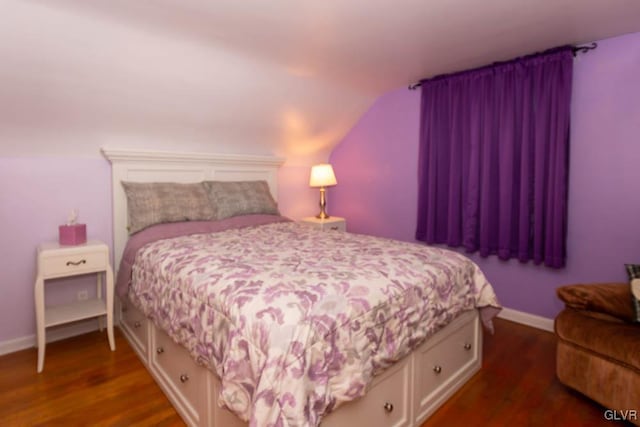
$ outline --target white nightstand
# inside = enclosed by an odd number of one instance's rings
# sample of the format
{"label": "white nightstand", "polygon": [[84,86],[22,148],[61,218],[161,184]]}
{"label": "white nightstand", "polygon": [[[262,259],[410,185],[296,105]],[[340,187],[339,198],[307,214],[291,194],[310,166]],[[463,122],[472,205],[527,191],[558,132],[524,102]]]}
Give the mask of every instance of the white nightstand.
{"label": "white nightstand", "polygon": [[324,231],[333,230],[342,231],[346,231],[346,220],[343,218],[334,216],[330,216],[329,218],[324,219],[320,219],[316,217],[306,217],[301,220],[302,223],[314,226]]}
{"label": "white nightstand", "polygon": [[[93,240],[81,245],[65,246],[55,243],[44,243],[38,246],[37,255],[37,275],[35,283],[35,298],[38,352],[37,373],[43,370],[46,343],[45,336],[45,328],[84,319],[106,315],[108,339],[111,350],[115,351],[115,344],[113,332],[113,316],[114,288],[113,273],[109,260],[109,247],[102,242]],[[97,298],[61,305],[45,307],[45,297],[44,288],[45,280],[85,274],[97,273]],[[103,271],[106,278],[105,300],[102,297],[102,275]],[[102,318],[99,324],[102,330]]]}

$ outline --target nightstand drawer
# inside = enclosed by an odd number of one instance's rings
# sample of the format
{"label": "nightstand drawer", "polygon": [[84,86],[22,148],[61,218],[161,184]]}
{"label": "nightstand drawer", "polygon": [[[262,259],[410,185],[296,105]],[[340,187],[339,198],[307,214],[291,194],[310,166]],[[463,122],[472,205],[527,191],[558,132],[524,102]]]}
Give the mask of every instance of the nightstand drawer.
{"label": "nightstand drawer", "polygon": [[323,231],[346,231],[346,222],[342,221],[341,222],[329,223],[322,224],[320,227]]}
{"label": "nightstand drawer", "polygon": [[98,271],[107,268],[108,264],[107,259],[107,253],[104,251],[96,251],[92,252],[86,252],[81,254],[57,255],[42,257],[40,267],[43,277],[47,278],[57,276],[68,276]]}
{"label": "nightstand drawer", "polygon": [[305,225],[312,226],[320,230],[325,231],[346,231],[346,221],[344,218],[332,216],[332,217],[321,219],[315,217],[311,217],[303,218],[300,222]]}

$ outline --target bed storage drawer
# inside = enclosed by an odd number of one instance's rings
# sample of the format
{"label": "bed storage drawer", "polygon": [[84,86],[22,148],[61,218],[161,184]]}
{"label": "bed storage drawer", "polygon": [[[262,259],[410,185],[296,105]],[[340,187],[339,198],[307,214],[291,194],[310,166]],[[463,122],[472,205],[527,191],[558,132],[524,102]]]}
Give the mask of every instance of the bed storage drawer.
{"label": "bed storage drawer", "polygon": [[202,425],[205,421],[206,388],[207,370],[203,367],[197,365],[186,349],[178,345],[166,334],[154,326],[152,329],[153,333],[152,347],[150,352],[151,368],[156,374],[163,389],[176,408],[190,425]]}
{"label": "bed storage drawer", "polygon": [[121,299],[120,301],[122,317],[122,324],[123,328],[130,338],[130,342],[132,343],[134,348],[145,361],[147,360],[148,356],[147,350],[149,333],[149,321],[131,302],[126,299]]}
{"label": "bed storage drawer", "polygon": [[406,358],[390,368],[374,380],[371,387],[364,398],[349,402],[338,408],[336,414],[329,414],[321,423],[321,427],[360,426],[375,427],[398,427],[411,426],[411,415],[410,411],[411,397],[411,367],[410,358]]}
{"label": "bed storage drawer", "polygon": [[415,361],[415,385],[414,389],[416,406],[416,425],[428,416],[464,382],[480,369],[481,361],[481,330],[476,309],[463,314],[453,321],[448,330],[438,332],[421,347],[417,351]]}

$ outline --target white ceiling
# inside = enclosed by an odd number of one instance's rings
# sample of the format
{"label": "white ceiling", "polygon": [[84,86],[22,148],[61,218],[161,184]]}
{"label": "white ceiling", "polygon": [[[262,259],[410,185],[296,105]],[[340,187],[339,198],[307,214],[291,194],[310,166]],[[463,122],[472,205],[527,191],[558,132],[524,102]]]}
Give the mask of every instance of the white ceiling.
{"label": "white ceiling", "polygon": [[327,159],[330,152],[378,96],[428,76],[465,69],[565,44],[580,44],[640,30],[640,0],[272,0],[3,0],[0,4],[0,155],[64,155],[99,156],[100,145],[198,151],[273,154],[286,157],[290,165],[301,166]]}
{"label": "white ceiling", "polygon": [[214,45],[222,44],[233,50],[263,61],[274,62],[295,74],[303,76],[319,76],[334,82],[377,94],[437,74],[466,69],[565,44],[579,44],[623,34],[640,31],[640,0],[324,0],[320,1],[274,0],[40,0],[46,2],[113,16],[137,25],[148,25],[164,32],[171,32],[178,36],[195,37]]}

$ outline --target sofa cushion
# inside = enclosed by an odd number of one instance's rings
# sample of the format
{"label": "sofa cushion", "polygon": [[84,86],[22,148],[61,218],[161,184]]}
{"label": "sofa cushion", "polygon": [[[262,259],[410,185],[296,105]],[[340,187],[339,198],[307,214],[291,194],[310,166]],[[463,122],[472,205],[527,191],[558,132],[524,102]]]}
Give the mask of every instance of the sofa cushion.
{"label": "sofa cushion", "polygon": [[635,311],[635,321],[640,323],[640,265],[630,264],[625,265],[629,276],[630,284],[630,288],[632,300]]}
{"label": "sofa cushion", "polygon": [[588,312],[567,308],[556,317],[555,324],[555,332],[559,338],[594,354],[625,365],[640,372],[640,325],[634,323],[616,322],[611,322],[590,316]]}
{"label": "sofa cushion", "polygon": [[628,284],[622,283],[595,283],[593,284],[576,284],[559,287],[556,291],[557,295],[568,307],[580,310],[585,310],[593,312],[602,313],[630,322],[636,320],[634,308],[631,299],[631,293]]}

